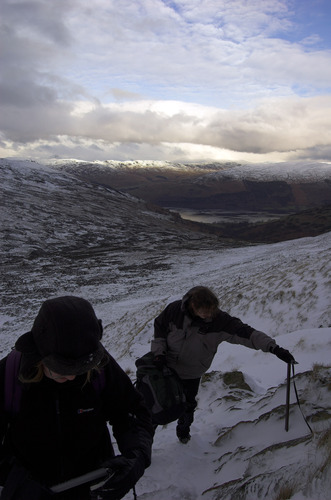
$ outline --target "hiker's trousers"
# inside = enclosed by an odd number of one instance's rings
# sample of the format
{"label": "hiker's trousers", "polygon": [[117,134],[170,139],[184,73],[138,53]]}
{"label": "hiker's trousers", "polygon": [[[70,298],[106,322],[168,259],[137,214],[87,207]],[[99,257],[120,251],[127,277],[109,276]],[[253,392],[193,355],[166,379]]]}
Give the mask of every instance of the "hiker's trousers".
{"label": "hiker's trousers", "polygon": [[189,435],[190,427],[194,420],[194,412],[197,406],[196,398],[198,391],[201,377],[194,379],[181,379],[186,399],[185,410],[178,420],[176,430],[178,437],[186,437]]}

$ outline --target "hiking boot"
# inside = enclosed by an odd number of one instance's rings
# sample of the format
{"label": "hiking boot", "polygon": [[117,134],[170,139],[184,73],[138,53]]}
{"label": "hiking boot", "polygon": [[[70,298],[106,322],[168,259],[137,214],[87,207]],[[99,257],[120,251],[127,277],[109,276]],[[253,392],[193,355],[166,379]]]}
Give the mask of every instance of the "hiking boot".
{"label": "hiking boot", "polygon": [[183,444],[187,444],[191,438],[190,434],[189,434],[186,436],[180,437],[178,436],[179,441]]}
{"label": "hiking boot", "polygon": [[184,444],[187,444],[191,437],[190,434],[190,426],[186,425],[182,425],[179,423],[176,428],[176,434],[180,442]]}

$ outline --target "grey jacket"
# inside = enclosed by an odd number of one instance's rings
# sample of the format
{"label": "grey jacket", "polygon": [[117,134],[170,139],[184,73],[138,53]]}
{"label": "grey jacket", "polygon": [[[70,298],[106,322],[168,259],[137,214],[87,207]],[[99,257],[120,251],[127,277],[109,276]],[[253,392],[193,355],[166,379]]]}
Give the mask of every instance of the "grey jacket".
{"label": "grey jacket", "polygon": [[154,337],[151,343],[151,351],[156,355],[165,355],[168,366],[176,371],[181,379],[192,379],[201,377],[210,367],[219,345],[224,341],[234,344],[239,344],[254,349],[269,352],[271,347],[275,346],[276,342],[266,334],[245,324],[239,319],[231,316],[227,313],[219,310],[214,318],[210,320],[205,320],[191,315],[187,305],[187,295],[181,300],[170,303],[154,321]]}

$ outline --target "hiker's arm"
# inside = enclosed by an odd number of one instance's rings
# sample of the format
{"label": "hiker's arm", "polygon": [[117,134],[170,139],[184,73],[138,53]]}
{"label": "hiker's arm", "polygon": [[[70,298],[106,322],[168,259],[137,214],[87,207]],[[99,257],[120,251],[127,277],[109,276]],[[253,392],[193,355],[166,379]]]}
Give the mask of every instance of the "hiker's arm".
{"label": "hiker's arm", "polygon": [[165,339],[169,331],[169,319],[168,308],[167,308],[163,311],[155,318],[154,323],[154,338],[163,338]]}
{"label": "hiker's arm", "polygon": [[146,467],[150,464],[151,456],[151,450],[154,432],[151,416],[140,393],[135,388],[128,376],[116,362],[112,357],[110,364],[105,367],[106,383],[105,394],[106,402],[106,413],[119,449],[120,453],[126,456],[130,457],[132,453],[138,450],[144,455]]}
{"label": "hiker's arm", "polygon": [[144,457],[145,467],[149,466],[151,462],[151,453],[154,431],[152,426],[150,413],[143,402],[139,394],[137,398],[134,394],[134,399],[131,403],[131,413],[124,412],[116,422],[114,422],[113,429],[113,433],[120,451],[122,455],[130,458],[138,453]]}
{"label": "hiker's arm", "polygon": [[[4,409],[5,404],[4,403],[4,396],[5,392],[4,388],[5,380],[5,368],[6,360],[5,358],[0,361],[0,447],[2,447],[2,441],[8,425],[7,418]],[[1,454],[0,457],[1,459]]]}
{"label": "hiker's arm", "polygon": [[181,321],[183,314],[180,309],[181,301],[175,301],[167,306],[154,320],[154,337],[151,343],[151,350],[156,356],[165,355],[167,351],[167,338],[170,328],[170,322],[177,323]]}
{"label": "hiker's arm", "polygon": [[261,350],[264,352],[271,352],[270,349],[276,345],[276,341],[263,332],[256,330],[252,329],[252,331],[249,331],[244,335],[233,334],[226,339],[226,341],[231,343],[243,345],[249,348],[257,350]]}
{"label": "hiker's arm", "polygon": [[275,340],[263,332],[259,331],[244,323],[238,318],[232,316],[225,312],[221,312],[218,320],[222,323],[222,329],[224,334],[223,339],[225,341],[234,344],[239,344],[249,348],[266,352],[271,352],[271,349],[276,346]]}
{"label": "hiker's arm", "polygon": [[167,351],[167,336],[169,327],[166,311],[163,311],[154,321],[154,337],[151,342],[151,351],[154,353],[155,357],[160,356],[164,356]]}
{"label": "hiker's arm", "polygon": [[167,352],[167,342],[165,338],[159,337],[160,338],[156,338],[152,339],[151,344],[151,352],[153,352],[155,356],[155,357],[164,356]]}
{"label": "hiker's arm", "polygon": [[260,350],[264,352],[270,352],[286,363],[294,363],[295,359],[289,351],[277,345],[275,340],[263,332],[256,330],[242,322],[237,318],[229,316],[228,329],[228,335],[224,340],[231,343],[240,344],[253,349]]}

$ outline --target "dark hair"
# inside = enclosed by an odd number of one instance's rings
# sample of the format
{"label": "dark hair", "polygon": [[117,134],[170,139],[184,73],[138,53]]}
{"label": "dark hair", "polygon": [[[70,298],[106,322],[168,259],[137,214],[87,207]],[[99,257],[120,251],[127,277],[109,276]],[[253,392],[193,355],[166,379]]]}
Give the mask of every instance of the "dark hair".
{"label": "dark hair", "polygon": [[189,298],[189,303],[197,309],[204,309],[208,310],[213,311],[217,309],[219,305],[219,301],[215,294],[208,288],[202,286],[198,286],[193,288],[188,292]]}

